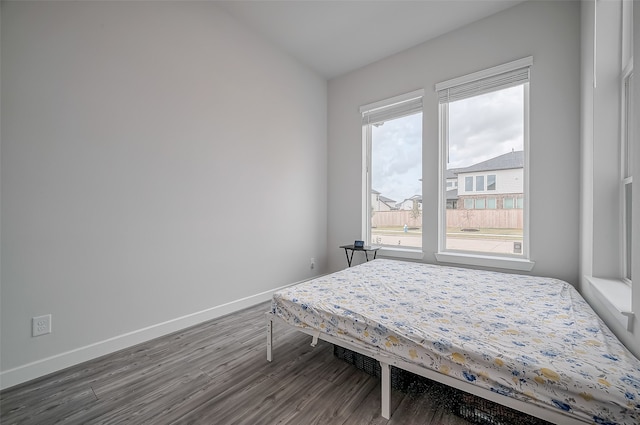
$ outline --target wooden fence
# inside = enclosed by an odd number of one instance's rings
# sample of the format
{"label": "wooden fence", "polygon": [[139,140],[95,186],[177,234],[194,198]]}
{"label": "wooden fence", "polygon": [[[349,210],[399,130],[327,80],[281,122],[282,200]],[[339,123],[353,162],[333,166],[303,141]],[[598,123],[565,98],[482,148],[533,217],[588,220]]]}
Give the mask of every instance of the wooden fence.
{"label": "wooden fence", "polygon": [[[490,209],[478,210],[446,209],[447,227],[464,228],[523,228],[523,209]],[[372,218],[372,226],[377,227],[386,227],[403,226],[406,224],[410,227],[421,227],[422,223],[422,215],[416,219],[411,217],[412,211],[375,211]]]}
{"label": "wooden fence", "polygon": [[395,211],[374,211],[372,219],[372,227],[394,227],[398,226],[402,227],[406,224],[411,227],[422,227],[422,215],[416,218],[411,218],[412,211],[408,210],[397,210]]}

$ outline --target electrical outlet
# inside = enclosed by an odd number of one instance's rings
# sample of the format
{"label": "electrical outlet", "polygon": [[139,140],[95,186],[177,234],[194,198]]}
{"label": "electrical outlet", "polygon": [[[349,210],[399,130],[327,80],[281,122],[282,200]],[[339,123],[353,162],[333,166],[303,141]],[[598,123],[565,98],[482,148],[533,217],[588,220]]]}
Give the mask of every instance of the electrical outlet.
{"label": "electrical outlet", "polygon": [[35,317],[32,318],[32,337],[34,337],[51,333],[51,326],[52,318],[51,314]]}
{"label": "electrical outlet", "polygon": [[314,269],[315,267],[315,258],[311,258],[310,261],[310,269]]}

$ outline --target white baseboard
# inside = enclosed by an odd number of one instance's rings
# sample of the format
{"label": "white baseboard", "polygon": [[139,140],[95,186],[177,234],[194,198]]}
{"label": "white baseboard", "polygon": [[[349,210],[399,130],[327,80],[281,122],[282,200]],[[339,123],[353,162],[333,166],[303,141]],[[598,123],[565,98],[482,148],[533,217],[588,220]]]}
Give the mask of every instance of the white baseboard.
{"label": "white baseboard", "polygon": [[52,373],[147,341],[226,315],[263,302],[269,301],[274,293],[293,284],[291,284],[230,302],[201,311],[154,325],[56,355],[17,367],[0,373],[0,391],[11,387]]}

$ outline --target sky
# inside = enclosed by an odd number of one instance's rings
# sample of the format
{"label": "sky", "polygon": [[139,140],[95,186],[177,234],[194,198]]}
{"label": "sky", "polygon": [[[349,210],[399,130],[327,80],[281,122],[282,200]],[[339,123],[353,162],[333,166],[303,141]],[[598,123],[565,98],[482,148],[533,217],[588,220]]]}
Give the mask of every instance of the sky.
{"label": "sky", "polygon": [[[523,85],[510,88],[450,103],[449,110],[449,158],[448,169],[466,167],[514,150],[523,150]],[[422,164],[422,113],[387,121],[381,126],[372,128],[372,188],[386,197],[399,202],[421,193]]]}
{"label": "sky", "polygon": [[523,85],[514,87],[450,103],[449,112],[449,160],[448,169],[466,167],[514,150],[523,150]]}
{"label": "sky", "polygon": [[422,113],[412,115],[388,121],[380,126],[372,128],[372,189],[377,190],[382,195],[395,201],[400,202],[422,192],[421,188],[422,168]]}

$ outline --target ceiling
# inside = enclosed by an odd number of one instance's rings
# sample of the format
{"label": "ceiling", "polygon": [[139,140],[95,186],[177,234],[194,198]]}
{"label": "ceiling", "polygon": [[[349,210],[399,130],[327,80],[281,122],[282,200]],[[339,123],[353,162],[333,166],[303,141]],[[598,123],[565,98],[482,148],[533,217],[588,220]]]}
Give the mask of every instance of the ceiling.
{"label": "ceiling", "polygon": [[226,12],[261,36],[278,46],[323,76],[328,79],[341,75],[503,10],[524,0],[435,0],[407,1],[363,0],[357,1],[313,0],[277,1],[265,0],[259,1],[236,0],[217,2]]}

